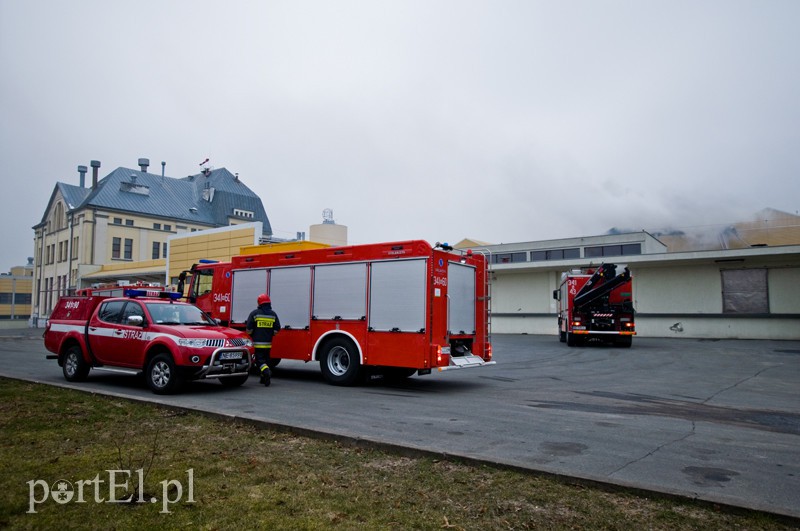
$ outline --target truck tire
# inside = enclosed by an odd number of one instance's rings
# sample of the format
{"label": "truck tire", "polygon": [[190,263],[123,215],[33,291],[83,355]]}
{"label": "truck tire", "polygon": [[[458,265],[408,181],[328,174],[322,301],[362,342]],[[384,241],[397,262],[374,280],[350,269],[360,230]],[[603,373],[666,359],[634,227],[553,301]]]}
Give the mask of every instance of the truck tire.
{"label": "truck tire", "polygon": [[359,382],[363,373],[358,352],[354,344],[350,340],[343,338],[335,338],[326,342],[323,346],[323,350],[319,358],[321,371],[325,380],[330,384],[342,386],[348,386]]}
{"label": "truck tire", "polygon": [[615,339],[615,344],[617,347],[626,348],[630,348],[632,344],[632,336],[620,336]]}
{"label": "truck tire", "polygon": [[180,387],[182,382],[172,358],[169,354],[162,353],[153,357],[148,364],[145,373],[145,378],[148,385],[153,392],[157,394],[170,394],[176,392]]}
{"label": "truck tire", "polygon": [[569,347],[573,347],[578,345],[578,339],[574,333],[565,332],[566,338],[566,342]]}
{"label": "truck tire", "polygon": [[236,387],[243,385],[249,378],[249,373],[244,375],[234,376],[229,377],[219,378],[219,380],[222,386],[231,388]]}
{"label": "truck tire", "polygon": [[85,380],[90,370],[89,364],[84,360],[81,348],[77,345],[73,345],[66,350],[62,363],[62,368],[65,379],[70,382],[79,382]]}

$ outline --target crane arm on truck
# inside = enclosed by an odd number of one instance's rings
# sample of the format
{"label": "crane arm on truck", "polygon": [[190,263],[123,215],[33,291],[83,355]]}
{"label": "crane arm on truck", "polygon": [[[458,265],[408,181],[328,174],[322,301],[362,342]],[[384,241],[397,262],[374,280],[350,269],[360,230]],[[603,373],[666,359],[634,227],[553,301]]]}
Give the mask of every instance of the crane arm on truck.
{"label": "crane arm on truck", "polygon": [[583,307],[614,290],[617,287],[629,281],[631,277],[629,269],[625,267],[624,271],[618,275],[616,273],[616,265],[612,264],[604,264],[595,271],[595,272],[574,297],[573,302],[576,309]]}

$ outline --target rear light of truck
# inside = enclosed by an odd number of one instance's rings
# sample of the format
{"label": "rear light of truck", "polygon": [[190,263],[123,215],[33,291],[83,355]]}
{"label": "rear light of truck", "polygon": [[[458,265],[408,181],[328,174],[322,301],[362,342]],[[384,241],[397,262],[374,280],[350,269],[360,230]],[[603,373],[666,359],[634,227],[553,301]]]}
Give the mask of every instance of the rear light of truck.
{"label": "rear light of truck", "polygon": [[484,358],[486,361],[490,361],[492,359],[493,353],[491,342],[486,344],[486,348],[485,350],[486,354]]}

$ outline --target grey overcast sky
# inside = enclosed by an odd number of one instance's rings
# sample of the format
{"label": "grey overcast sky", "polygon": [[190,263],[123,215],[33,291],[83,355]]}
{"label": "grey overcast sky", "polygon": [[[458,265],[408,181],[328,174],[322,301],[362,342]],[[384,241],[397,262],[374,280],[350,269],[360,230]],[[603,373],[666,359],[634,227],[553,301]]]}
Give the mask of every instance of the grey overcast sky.
{"label": "grey overcast sky", "polygon": [[736,221],[769,207],[796,214],[800,201],[800,0],[466,0],[242,1],[170,0],[123,2],[80,0],[0,0],[0,157],[3,183],[0,273],[33,255],[33,233],[57,181],[79,184],[76,167],[100,159],[102,177],[119,166],[135,168],[139,156],[151,159],[151,170],[179,178],[198,172],[201,160],[236,173],[262,199],[277,237],[290,237],[322,220],[322,209],[333,208],[335,221],[348,226],[351,244],[412,238],[454,242],[467,237],[498,243],[601,234],[612,227],[642,229],[703,227]]}

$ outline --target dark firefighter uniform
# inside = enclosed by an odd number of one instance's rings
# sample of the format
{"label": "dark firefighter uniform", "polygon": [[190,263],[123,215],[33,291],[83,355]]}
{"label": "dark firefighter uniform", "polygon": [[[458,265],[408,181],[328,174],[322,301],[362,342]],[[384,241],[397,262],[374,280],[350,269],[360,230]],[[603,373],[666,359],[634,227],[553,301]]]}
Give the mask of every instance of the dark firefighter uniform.
{"label": "dark firefighter uniform", "polygon": [[247,333],[251,335],[255,347],[256,365],[259,367],[261,378],[260,382],[266,386],[270,385],[271,374],[268,365],[273,337],[280,329],[280,322],[276,313],[272,310],[270,298],[265,294],[261,294],[257,299],[258,307],[250,313],[246,323]]}

